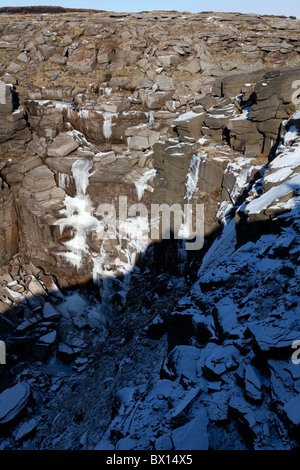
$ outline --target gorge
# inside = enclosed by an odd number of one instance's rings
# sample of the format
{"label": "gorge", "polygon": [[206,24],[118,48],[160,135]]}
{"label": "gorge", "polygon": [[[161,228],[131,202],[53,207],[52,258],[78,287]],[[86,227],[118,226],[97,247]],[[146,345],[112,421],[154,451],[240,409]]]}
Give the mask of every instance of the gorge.
{"label": "gorge", "polygon": [[[39,11],[30,6],[29,10],[0,10],[0,336],[6,357],[0,361],[0,450],[56,450],[289,450],[299,448],[300,434],[299,296],[300,162],[300,21],[293,17],[262,16],[253,14],[166,12],[117,13],[91,10]],[[160,214],[171,209],[171,234],[165,237]],[[196,245],[185,229],[186,218],[197,227]]]}

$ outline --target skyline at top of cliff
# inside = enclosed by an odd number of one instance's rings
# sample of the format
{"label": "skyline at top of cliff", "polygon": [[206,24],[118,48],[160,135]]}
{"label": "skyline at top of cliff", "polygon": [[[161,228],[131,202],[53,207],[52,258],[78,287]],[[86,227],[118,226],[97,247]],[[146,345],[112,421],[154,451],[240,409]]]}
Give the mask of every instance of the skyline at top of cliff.
{"label": "skyline at top of cliff", "polygon": [[156,0],[141,3],[136,0],[131,0],[125,4],[120,0],[113,0],[108,5],[105,3],[101,4],[95,0],[89,0],[83,3],[79,0],[50,0],[46,1],[40,0],[12,0],[8,3],[2,6],[18,7],[27,6],[59,6],[67,8],[78,8],[102,10],[118,12],[132,12],[161,10],[170,11],[179,11],[198,12],[205,11],[251,13],[263,15],[274,15],[295,16],[300,19],[300,7],[299,3],[293,0],[288,0],[284,3],[278,0],[262,2],[258,0],[254,0],[248,3],[242,3],[237,0],[230,0],[225,4],[220,0],[205,1],[197,2],[194,0],[189,0],[183,3],[178,0],[164,0],[163,2]]}

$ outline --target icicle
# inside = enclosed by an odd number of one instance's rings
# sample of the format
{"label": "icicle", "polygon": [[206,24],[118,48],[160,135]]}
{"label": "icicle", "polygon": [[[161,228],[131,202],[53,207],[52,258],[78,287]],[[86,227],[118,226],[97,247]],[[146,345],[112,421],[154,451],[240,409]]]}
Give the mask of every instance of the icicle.
{"label": "icicle", "polygon": [[73,238],[63,244],[71,251],[64,253],[59,254],[65,257],[77,270],[80,268],[83,254],[88,252],[88,246],[86,242],[87,235],[87,231],[96,229],[98,225],[98,220],[92,214],[92,205],[89,196],[85,196],[89,181],[89,173],[93,166],[93,159],[81,159],[74,162],[71,169],[73,177],[75,181],[76,193],[75,197],[65,196],[65,208],[61,212],[65,217],[56,221],[55,225],[60,226],[61,235],[66,227],[71,227],[73,232]]}
{"label": "icicle", "polygon": [[156,174],[156,170],[155,169],[151,169],[151,170],[146,171],[139,180],[134,182],[136,189],[139,201],[141,200],[144,194],[144,192],[147,186],[149,179]]}
{"label": "icicle", "polygon": [[110,139],[112,135],[112,126],[113,126],[112,122],[112,118],[118,116],[118,114],[109,112],[108,111],[106,112],[102,112],[103,118],[104,118],[103,123],[103,135],[105,138],[106,139]]}
{"label": "icicle", "polygon": [[178,255],[181,262],[179,265],[180,271],[183,272],[187,261],[186,240],[191,235],[188,232],[188,228],[190,225],[188,218],[189,218],[189,209],[190,200],[197,186],[199,169],[201,158],[201,154],[194,154],[192,157],[187,175],[185,200],[187,201],[187,215],[185,210],[183,216],[183,222],[181,227],[179,231],[179,235],[180,239],[178,245]]}
{"label": "icicle", "polygon": [[85,159],[80,159],[74,162],[72,166],[72,174],[75,181],[76,191],[76,195],[79,196],[84,196],[89,183],[89,177],[90,177],[89,173],[90,171],[93,167],[93,161],[92,159],[84,158]]}
{"label": "icicle", "polygon": [[65,191],[70,183],[70,176],[67,174],[63,173],[59,173],[58,177],[59,181],[58,182],[59,187]]}
{"label": "icicle", "polygon": [[155,120],[154,117],[154,111],[150,111],[149,114],[149,125],[150,127],[153,126]]}

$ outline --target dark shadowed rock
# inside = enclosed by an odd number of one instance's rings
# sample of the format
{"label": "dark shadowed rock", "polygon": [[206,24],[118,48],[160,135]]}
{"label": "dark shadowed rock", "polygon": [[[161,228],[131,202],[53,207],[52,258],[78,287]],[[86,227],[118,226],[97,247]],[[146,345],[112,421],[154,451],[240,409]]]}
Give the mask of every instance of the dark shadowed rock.
{"label": "dark shadowed rock", "polygon": [[30,395],[30,388],[28,384],[24,382],[20,382],[11,388],[4,390],[0,395],[0,424],[8,423],[15,419],[21,412],[25,407],[29,399]]}

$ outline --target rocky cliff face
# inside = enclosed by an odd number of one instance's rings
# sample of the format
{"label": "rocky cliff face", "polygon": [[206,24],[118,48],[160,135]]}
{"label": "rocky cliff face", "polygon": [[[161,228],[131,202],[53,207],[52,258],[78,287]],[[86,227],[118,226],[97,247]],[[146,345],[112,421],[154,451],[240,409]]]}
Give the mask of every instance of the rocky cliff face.
{"label": "rocky cliff face", "polygon": [[[299,339],[299,297],[297,289],[299,248],[299,50],[299,20],[254,15],[162,12],[131,14],[73,12],[56,15],[1,15],[0,114],[0,328],[7,347],[7,366],[1,366],[0,427],[3,431],[2,448],[176,449],[199,448],[291,448],[299,446],[298,391],[298,368],[291,360],[293,342]],[[203,205],[202,250],[185,250],[187,240],[162,240],[158,220],[151,220],[156,236],[151,239],[149,215],[154,204],[192,208],[194,224],[199,217],[196,206]],[[9,410],[5,397],[9,392],[14,399]],[[91,402],[84,403],[88,381]],[[20,421],[31,400],[25,421]]]}

